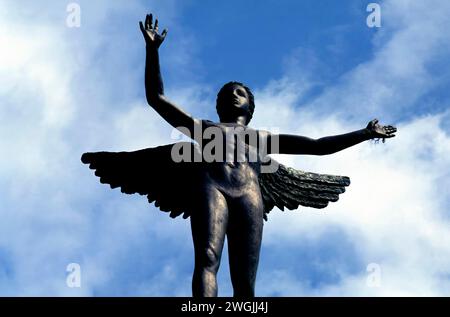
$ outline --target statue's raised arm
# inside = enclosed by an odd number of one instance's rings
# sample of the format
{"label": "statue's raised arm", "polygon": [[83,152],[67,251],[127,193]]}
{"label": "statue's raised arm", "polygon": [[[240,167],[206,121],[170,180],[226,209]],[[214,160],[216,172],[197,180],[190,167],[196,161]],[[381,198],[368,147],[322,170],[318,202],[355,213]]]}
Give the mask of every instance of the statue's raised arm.
{"label": "statue's raised arm", "polygon": [[[154,24],[152,14],[146,16],[145,22],[139,21],[140,27],[146,43],[146,57],[145,80],[145,86],[147,102],[153,108],[171,125],[192,138],[194,134],[194,126],[200,124],[200,120],[194,118],[185,112],[165,97],[164,92],[163,82],[160,70],[159,55],[158,51],[160,46],[164,41],[167,34],[167,29],[164,29],[162,33],[159,33],[158,21],[156,18]],[[187,134],[186,127],[189,132]]]}

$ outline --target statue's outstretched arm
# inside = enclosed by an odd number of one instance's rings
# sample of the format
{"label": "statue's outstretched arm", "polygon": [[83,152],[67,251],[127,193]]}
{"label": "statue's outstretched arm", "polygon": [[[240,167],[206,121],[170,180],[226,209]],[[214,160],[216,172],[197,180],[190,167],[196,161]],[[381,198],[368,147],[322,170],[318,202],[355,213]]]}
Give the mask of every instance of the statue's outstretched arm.
{"label": "statue's outstretched arm", "polygon": [[160,35],[158,32],[158,21],[156,18],[153,26],[152,16],[151,14],[146,16],[145,25],[141,22],[139,22],[142,33],[146,42],[146,57],[145,80],[146,97],[149,104],[154,109],[170,124],[174,127],[180,129],[182,133],[188,134],[179,128],[188,128],[190,135],[187,136],[193,137],[194,125],[200,124],[200,120],[195,119],[167,99],[164,95],[164,90],[162,78],[160,70],[159,57],[158,49],[166,37],[167,32],[166,28]]}
{"label": "statue's outstretched arm", "polygon": [[[376,119],[370,121],[366,128],[345,134],[325,137],[317,139],[313,139],[303,136],[282,134],[269,137],[269,153],[292,154],[326,155],[334,153],[355,145],[370,139],[382,138],[382,139],[394,137],[397,130],[395,127],[389,125],[385,126],[378,124],[378,120]],[[278,147],[274,146],[274,142],[278,142]]]}

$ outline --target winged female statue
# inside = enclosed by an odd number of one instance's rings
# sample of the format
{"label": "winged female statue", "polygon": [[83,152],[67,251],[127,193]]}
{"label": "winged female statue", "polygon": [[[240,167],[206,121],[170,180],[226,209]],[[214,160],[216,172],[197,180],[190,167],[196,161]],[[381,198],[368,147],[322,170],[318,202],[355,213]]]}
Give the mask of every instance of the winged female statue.
{"label": "winged female statue", "polygon": [[[267,131],[253,129],[248,126],[255,108],[254,97],[250,89],[240,82],[230,82],[224,85],[218,93],[216,107],[221,122],[197,119],[186,113],[166,98],[160,71],[158,51],[167,34],[166,30],[159,34],[157,20],[153,23],[152,15],[147,15],[144,23],[139,22],[146,44],[146,60],[145,77],[146,97],[150,106],[170,124],[191,138],[194,142],[182,142],[130,152],[105,152],[83,153],[81,160],[91,168],[100,179],[101,183],[109,184],[113,188],[120,187],[123,193],[147,195],[148,201],[174,217],[181,215],[185,218],[190,217],[195,256],[195,265],[192,284],[193,297],[217,296],[217,276],[225,237],[227,237],[231,278],[235,297],[254,297],[255,282],[262,238],[264,220],[273,207],[292,210],[302,206],[324,209],[330,201],[335,202],[350,183],[350,178],[343,176],[324,175],[300,171],[279,164],[267,155],[273,154],[316,155],[328,155],[370,139],[383,139],[395,137],[396,127],[380,125],[376,119],[369,122],[366,128],[345,134],[313,139],[303,136],[283,134],[273,134]],[[264,167],[269,165],[277,167],[264,172]]]}

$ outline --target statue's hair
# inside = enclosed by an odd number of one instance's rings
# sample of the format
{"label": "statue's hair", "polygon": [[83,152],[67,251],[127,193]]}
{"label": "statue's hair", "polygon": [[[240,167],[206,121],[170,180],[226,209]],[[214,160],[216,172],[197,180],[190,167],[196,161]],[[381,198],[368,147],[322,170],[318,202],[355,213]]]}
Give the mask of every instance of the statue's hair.
{"label": "statue's hair", "polygon": [[243,83],[234,81],[232,81],[227,83],[222,87],[218,93],[216,101],[216,109],[219,117],[221,121],[226,118],[227,109],[227,105],[224,102],[224,95],[225,93],[231,86],[236,85],[242,86],[246,91],[248,95],[249,99],[249,111],[246,124],[248,124],[250,121],[253,115],[255,107],[254,98],[254,96],[249,87],[245,86]]}

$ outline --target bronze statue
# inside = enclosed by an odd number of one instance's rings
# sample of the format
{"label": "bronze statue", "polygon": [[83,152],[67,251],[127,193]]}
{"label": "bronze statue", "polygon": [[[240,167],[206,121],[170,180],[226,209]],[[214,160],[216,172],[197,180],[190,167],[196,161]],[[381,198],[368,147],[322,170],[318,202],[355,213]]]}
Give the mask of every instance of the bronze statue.
{"label": "bronze statue", "polygon": [[[181,215],[185,218],[190,216],[195,255],[195,266],[192,285],[193,296],[217,296],[216,274],[219,268],[225,236],[228,240],[229,263],[234,296],[243,297],[253,297],[262,236],[264,219],[273,207],[295,209],[300,205],[315,208],[325,208],[330,200],[334,202],[350,183],[349,177],[325,175],[303,172],[274,163],[267,155],[274,153],[318,155],[328,155],[370,139],[382,139],[395,137],[396,127],[379,125],[377,120],[370,121],[366,128],[346,134],[313,139],[302,136],[281,134],[275,135],[267,131],[257,130],[248,127],[255,107],[253,96],[249,88],[239,82],[231,82],[223,86],[217,96],[217,111],[220,118],[219,123],[194,118],[165,98],[160,70],[158,50],[168,31],[158,32],[158,19],[152,24],[152,15],[147,15],[144,23],[139,22],[146,44],[145,84],[147,101],[168,123],[190,137],[195,143],[183,142],[131,152],[100,152],[83,154],[82,162],[90,165],[102,183],[110,184],[111,188],[120,187],[122,192],[129,194],[136,193],[147,195],[148,201],[174,217]],[[262,173],[263,167],[271,165],[277,168]],[[208,158],[203,154],[207,148],[209,152]]]}

